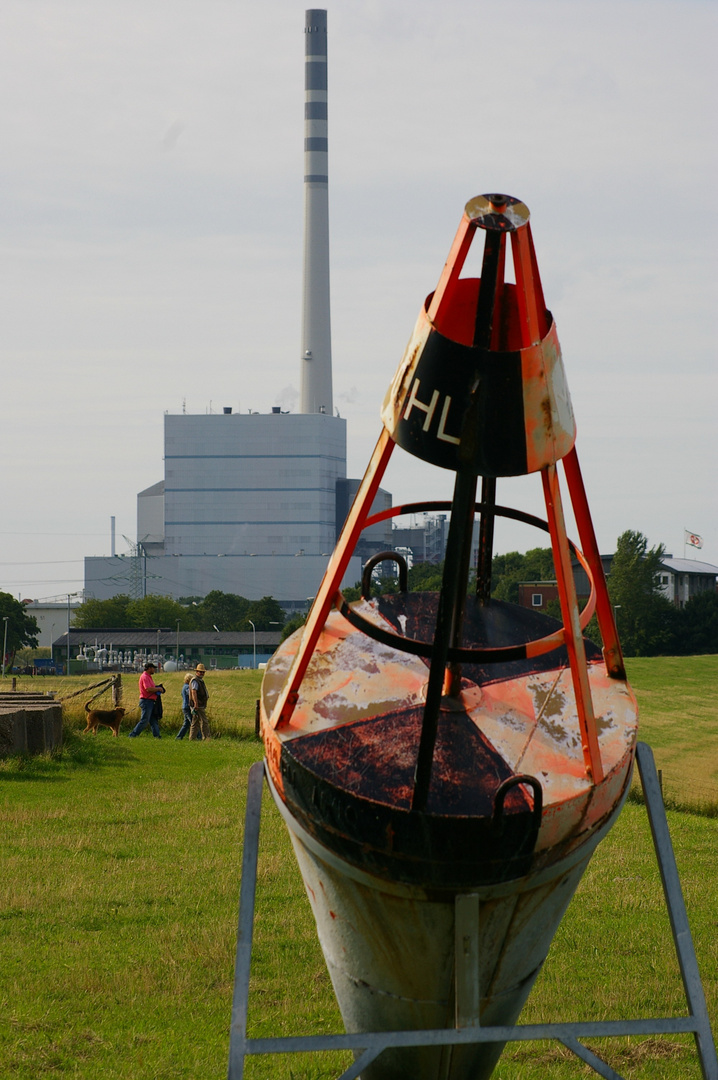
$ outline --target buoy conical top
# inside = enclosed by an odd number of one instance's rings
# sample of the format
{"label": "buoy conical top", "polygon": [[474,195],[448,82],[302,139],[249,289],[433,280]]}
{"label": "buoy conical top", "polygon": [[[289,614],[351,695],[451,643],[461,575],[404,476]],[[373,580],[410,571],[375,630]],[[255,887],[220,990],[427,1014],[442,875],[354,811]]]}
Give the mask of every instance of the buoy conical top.
{"label": "buoy conical top", "polygon": [[[393,440],[405,450],[433,464],[455,471],[495,477],[533,473],[567,455],[575,441],[575,424],[555,326],[545,306],[530,228],[528,208],[516,198],[491,193],[469,200],[438,286],[423,306],[403,358],[382,406],[382,420]],[[459,277],[477,228],[486,233],[481,279]],[[510,239],[516,283],[506,282],[507,235]]]}

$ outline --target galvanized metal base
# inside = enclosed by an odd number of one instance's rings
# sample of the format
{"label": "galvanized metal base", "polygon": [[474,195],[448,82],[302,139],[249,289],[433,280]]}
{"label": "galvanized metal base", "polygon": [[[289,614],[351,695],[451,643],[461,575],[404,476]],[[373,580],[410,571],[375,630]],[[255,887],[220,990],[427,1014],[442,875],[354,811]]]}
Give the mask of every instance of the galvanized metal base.
{"label": "galvanized metal base", "polygon": [[652,751],[647,744],[638,742],[636,757],[688,1008],[688,1016],[649,1019],[480,1027],[476,1019],[478,987],[472,985],[467,972],[477,970],[472,958],[472,897],[465,895],[457,898],[457,928],[456,969],[457,1028],[445,1029],[252,1039],[247,1038],[248,1001],[257,871],[258,850],[264,765],[260,761],[251,767],[248,782],[234,991],[230,1035],[228,1080],[242,1080],[245,1060],[247,1056],[285,1053],[351,1050],[360,1053],[354,1062],[337,1080],[354,1080],[388,1047],[455,1046],[479,1043],[557,1039],[605,1080],[622,1080],[620,1075],[582,1044],[579,1039],[654,1034],[694,1033],[703,1080],[718,1080],[718,1060],[669,832]]}

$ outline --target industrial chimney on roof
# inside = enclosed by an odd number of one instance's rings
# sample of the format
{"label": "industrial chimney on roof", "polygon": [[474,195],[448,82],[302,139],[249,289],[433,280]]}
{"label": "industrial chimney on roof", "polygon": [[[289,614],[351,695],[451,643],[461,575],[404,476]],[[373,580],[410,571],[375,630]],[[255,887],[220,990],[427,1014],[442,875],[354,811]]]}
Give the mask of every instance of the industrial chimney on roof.
{"label": "industrial chimney on roof", "polygon": [[327,11],[322,9],[308,9],[305,14],[305,131],[304,154],[304,257],[301,362],[301,413],[323,413],[333,416],[329,270],[327,80]]}

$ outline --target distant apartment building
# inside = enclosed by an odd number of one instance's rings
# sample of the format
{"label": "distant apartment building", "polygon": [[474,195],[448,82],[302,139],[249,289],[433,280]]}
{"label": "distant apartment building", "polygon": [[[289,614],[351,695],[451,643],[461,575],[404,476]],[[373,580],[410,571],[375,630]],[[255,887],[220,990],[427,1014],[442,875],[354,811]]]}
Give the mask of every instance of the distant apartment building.
{"label": "distant apartment building", "polygon": [[718,574],[718,566],[691,559],[677,559],[668,554],[661,562],[660,575],[660,591],[677,607],[682,608],[694,596],[707,591],[716,591]]}

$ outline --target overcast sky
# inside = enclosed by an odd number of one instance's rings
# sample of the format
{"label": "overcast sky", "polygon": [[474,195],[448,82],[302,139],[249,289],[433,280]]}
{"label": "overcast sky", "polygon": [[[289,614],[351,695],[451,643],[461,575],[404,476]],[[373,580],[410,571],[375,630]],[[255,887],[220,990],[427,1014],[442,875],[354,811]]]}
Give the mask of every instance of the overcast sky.
{"label": "overcast sky", "polygon": [[[528,203],[546,300],[556,320],[579,431],[577,444],[601,551],[613,551],[618,534],[630,527],[682,557],[684,527],[703,535],[705,548],[688,554],[718,565],[716,298],[716,4],[707,0],[507,0],[499,5],[466,0],[336,0],[328,5],[330,213],[335,404],[348,421],[349,475],[362,475],[379,430],[379,407],[426,294],[433,290],[468,198],[500,190]],[[82,589],[84,556],[110,554],[110,517],[116,515],[118,554],[136,537],[136,492],[163,478],[163,413],[259,409],[292,404],[299,385],[302,235],[304,3],[202,1],[4,0],[0,13],[1,416],[0,589],[38,599]],[[385,484],[398,500],[447,496],[447,474],[414,465],[398,449]],[[499,485],[498,500],[541,513],[540,481],[535,477]],[[544,545],[543,534],[499,532],[498,550]]]}

